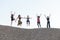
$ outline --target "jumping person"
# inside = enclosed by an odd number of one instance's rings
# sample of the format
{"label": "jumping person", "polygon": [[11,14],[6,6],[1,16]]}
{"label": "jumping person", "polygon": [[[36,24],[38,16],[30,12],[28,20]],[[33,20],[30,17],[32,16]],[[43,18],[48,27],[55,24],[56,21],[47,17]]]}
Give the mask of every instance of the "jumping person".
{"label": "jumping person", "polygon": [[37,16],[37,24],[38,28],[41,27],[40,21],[41,13],[40,16]]}
{"label": "jumping person", "polygon": [[11,12],[11,27],[14,20],[15,20],[14,15],[16,13],[12,14],[12,10]]}
{"label": "jumping person", "polygon": [[50,15],[46,17],[46,16],[47,15],[43,15],[45,16],[47,20],[47,28],[50,28],[50,16],[52,15]]}
{"label": "jumping person", "polygon": [[18,19],[18,25],[17,23],[18,27],[20,25],[21,27],[22,24],[21,17],[22,19],[21,15],[18,15],[17,19],[16,20]]}
{"label": "jumping person", "polygon": [[30,25],[30,18],[28,14],[27,17],[27,22],[26,20],[27,25]]}
{"label": "jumping person", "polygon": [[28,14],[26,19],[25,17],[26,20],[27,18],[26,24],[29,25],[30,25],[30,18]]}

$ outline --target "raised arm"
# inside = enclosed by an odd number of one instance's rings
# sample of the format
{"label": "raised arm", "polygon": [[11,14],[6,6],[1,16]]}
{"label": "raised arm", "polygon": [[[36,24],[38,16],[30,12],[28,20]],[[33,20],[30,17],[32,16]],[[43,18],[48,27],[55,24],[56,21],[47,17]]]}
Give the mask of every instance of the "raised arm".
{"label": "raised arm", "polygon": [[14,14],[15,16],[15,11]]}
{"label": "raised arm", "polygon": [[51,17],[51,14],[49,14],[49,17]]}
{"label": "raised arm", "polygon": [[43,14],[40,14],[40,18],[41,16]]}
{"label": "raised arm", "polygon": [[38,16],[37,13],[36,16]]}
{"label": "raised arm", "polygon": [[12,11],[9,12],[12,14]]}
{"label": "raised arm", "polygon": [[46,15],[44,15],[45,17],[46,19]]}
{"label": "raised arm", "polygon": [[[38,15],[41,17],[42,14]],[[36,16],[38,16],[37,13]]]}

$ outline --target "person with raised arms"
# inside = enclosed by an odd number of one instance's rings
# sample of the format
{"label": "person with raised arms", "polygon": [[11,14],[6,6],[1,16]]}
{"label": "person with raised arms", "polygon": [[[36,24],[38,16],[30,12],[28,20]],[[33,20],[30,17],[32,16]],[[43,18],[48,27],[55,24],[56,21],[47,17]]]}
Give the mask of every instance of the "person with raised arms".
{"label": "person with raised arms", "polygon": [[37,14],[37,24],[38,28],[41,27],[41,22],[40,21],[41,13],[39,17]]}
{"label": "person with raised arms", "polygon": [[48,16],[44,15],[47,20],[47,28],[50,28],[50,17],[51,15]]}
{"label": "person with raised arms", "polygon": [[11,10],[11,27],[12,25],[12,24],[15,19],[14,17],[15,13],[14,11],[14,15]]}

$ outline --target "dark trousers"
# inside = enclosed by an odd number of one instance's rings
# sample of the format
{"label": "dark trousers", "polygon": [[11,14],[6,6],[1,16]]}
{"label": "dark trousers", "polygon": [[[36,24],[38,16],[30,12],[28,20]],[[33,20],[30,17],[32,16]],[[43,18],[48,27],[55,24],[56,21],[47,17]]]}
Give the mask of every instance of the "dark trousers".
{"label": "dark trousers", "polygon": [[27,25],[30,25],[30,21],[28,20],[26,21]]}
{"label": "dark trousers", "polygon": [[47,22],[47,28],[50,28],[50,22]]}

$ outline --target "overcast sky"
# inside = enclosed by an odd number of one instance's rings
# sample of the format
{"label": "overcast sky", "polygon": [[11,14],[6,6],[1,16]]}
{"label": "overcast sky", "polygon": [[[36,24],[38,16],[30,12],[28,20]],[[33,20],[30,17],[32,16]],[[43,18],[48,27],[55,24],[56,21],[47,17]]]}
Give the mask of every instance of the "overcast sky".
{"label": "overcast sky", "polygon": [[[16,12],[15,13],[15,19],[18,15],[19,13],[22,17],[26,17],[28,15],[33,19],[29,19],[31,20],[31,25],[30,26],[26,26],[26,19],[22,19],[23,24],[22,24],[21,28],[37,28],[36,21],[36,17],[37,19],[36,14],[40,15],[41,14],[42,14],[41,19],[41,24],[42,28],[46,28],[46,17],[45,19],[44,14],[47,15],[51,14],[50,20],[51,24],[51,27],[54,28],[60,28],[60,0],[0,0],[0,24],[3,25],[10,25],[10,15],[11,15],[10,11]],[[18,27],[17,24],[17,22],[15,22],[14,21],[13,26]],[[20,26],[19,25],[19,27],[20,27]]]}

